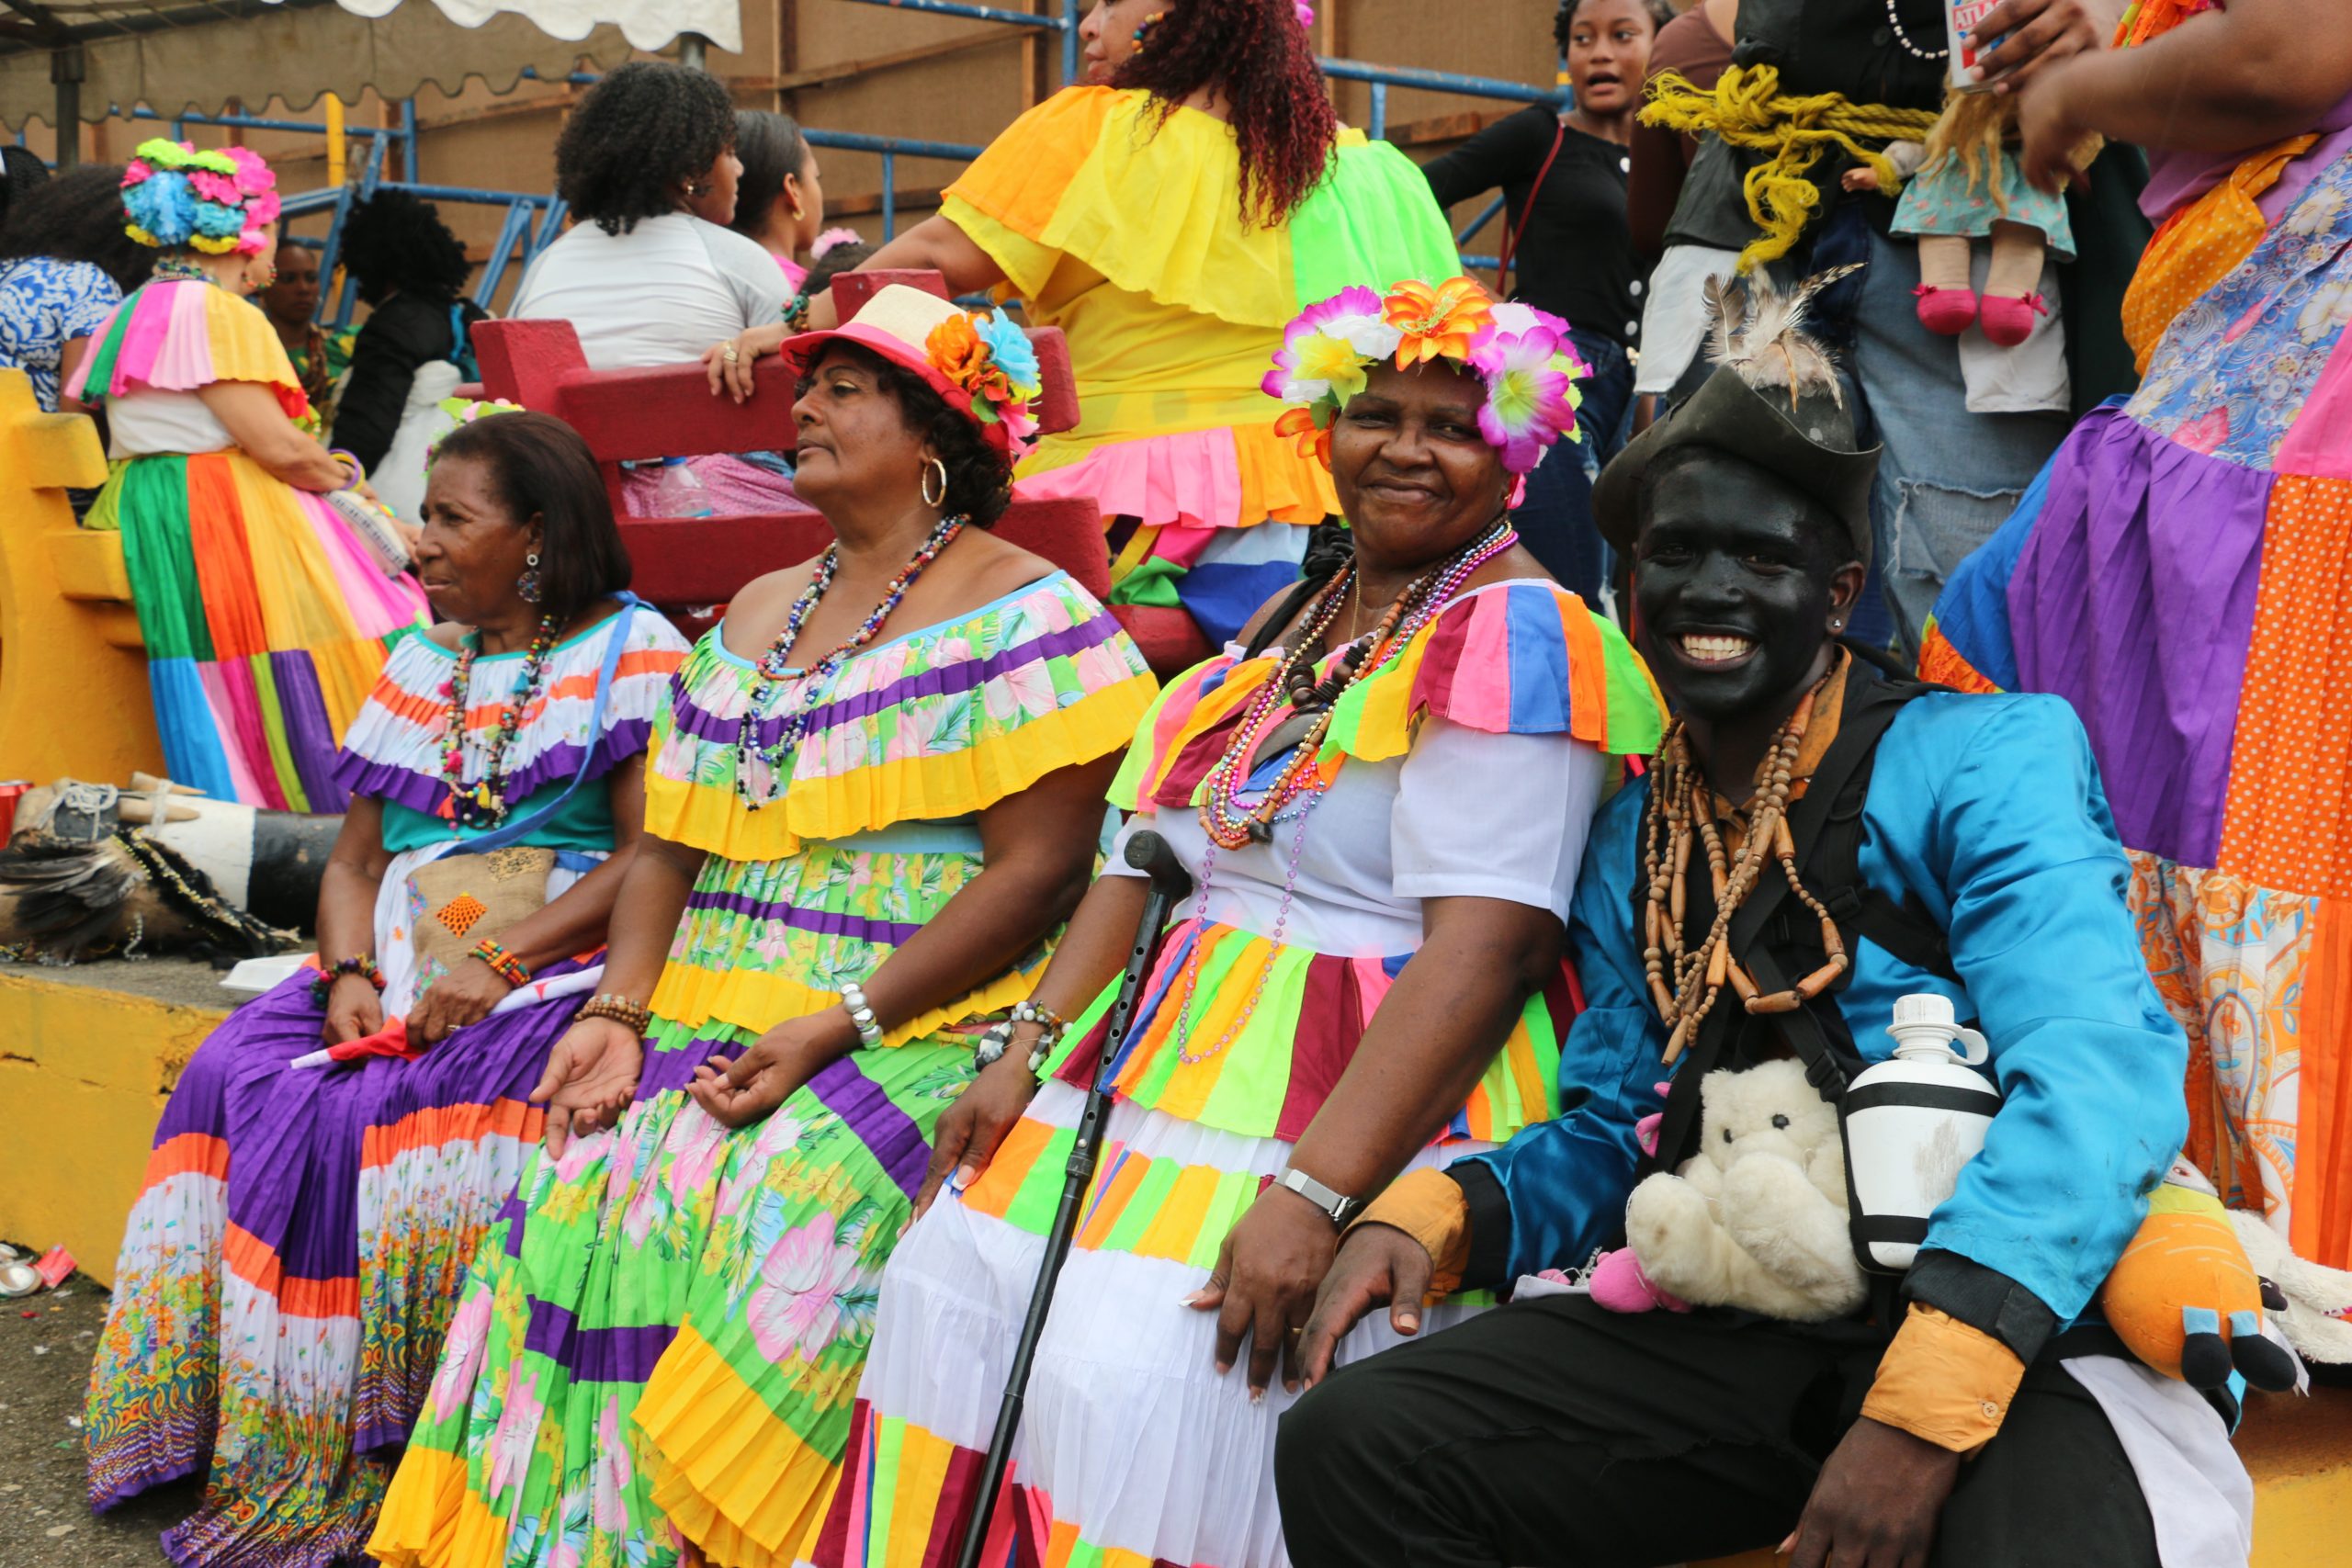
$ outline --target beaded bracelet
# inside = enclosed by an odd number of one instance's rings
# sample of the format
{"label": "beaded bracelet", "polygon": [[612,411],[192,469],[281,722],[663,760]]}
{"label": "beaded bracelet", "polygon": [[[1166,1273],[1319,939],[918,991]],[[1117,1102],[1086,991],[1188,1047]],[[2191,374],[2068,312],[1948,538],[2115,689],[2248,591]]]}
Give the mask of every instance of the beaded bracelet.
{"label": "beaded bracelet", "polygon": [[983,1069],[1001,1058],[1010,1046],[1019,1024],[1035,1023],[1040,1027],[1039,1038],[1029,1057],[1030,1071],[1035,1075],[1058,1044],[1069,1025],[1057,1013],[1025,999],[1012,1006],[1006,1020],[985,1031],[975,1046],[975,1066]]}
{"label": "beaded bracelet", "polygon": [[597,995],[579,1009],[575,1015],[575,1021],[592,1018],[604,1018],[623,1023],[642,1038],[650,1026],[651,1015],[649,1008],[622,994],[606,993]]}
{"label": "beaded bracelet", "polygon": [[792,332],[798,333],[808,330],[808,319],[811,303],[810,296],[804,292],[796,294],[787,303],[783,311],[783,321]]}
{"label": "beaded bracelet", "polygon": [[356,975],[368,980],[379,995],[386,989],[386,981],[375,960],[368,954],[355,954],[329,967],[322,965],[310,984],[311,998],[315,1002],[323,1005],[329,997],[334,981],[347,975]]}
{"label": "beaded bracelet", "polygon": [[469,956],[481,960],[512,987],[519,989],[531,981],[531,972],[526,964],[493,938],[483,938],[471,951]]}
{"label": "beaded bracelet", "polygon": [[860,985],[853,981],[841,983],[837,988],[843,998],[842,1005],[847,1011],[856,1031],[861,1049],[871,1049],[882,1045],[886,1036],[867,1001]]}
{"label": "beaded bracelet", "polygon": [[342,490],[351,490],[366,480],[365,468],[354,454],[344,448],[330,448],[329,456],[345,464],[348,469],[348,476],[344,484],[336,488]]}

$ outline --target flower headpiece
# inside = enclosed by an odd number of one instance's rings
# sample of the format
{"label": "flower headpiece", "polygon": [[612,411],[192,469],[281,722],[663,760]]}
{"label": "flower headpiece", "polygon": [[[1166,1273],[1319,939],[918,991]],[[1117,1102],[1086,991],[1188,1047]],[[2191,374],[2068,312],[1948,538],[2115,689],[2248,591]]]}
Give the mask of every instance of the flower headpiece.
{"label": "flower headpiece", "polygon": [[242,147],[199,151],[188,143],[155,138],[140,144],[121,181],[128,235],[142,244],[163,249],[188,245],[211,254],[257,254],[268,245],[270,230],[281,213],[275,175],[262,157]]}
{"label": "flower headpiece", "polygon": [[451,420],[450,427],[431,442],[426,450],[427,467],[437,458],[442,446],[451,435],[466,426],[486,417],[528,412],[521,405],[500,399],[473,400],[461,397],[451,397],[440,400],[436,407]]}
{"label": "flower headpiece", "polygon": [[1042,390],[1042,376],[1035,352],[1025,332],[1001,310],[971,312],[957,310],[941,320],[924,338],[924,352],[933,368],[969,399],[973,416],[984,426],[1002,424],[1014,457],[1019,457],[1037,427],[1030,405]]}
{"label": "flower headpiece", "polygon": [[1384,296],[1358,285],[1308,308],[1290,324],[1261,389],[1294,406],[1277,421],[1277,433],[1298,436],[1301,452],[1314,452],[1329,466],[1331,425],[1341,407],[1367,385],[1369,367],[1388,359],[1402,369],[1442,357],[1481,377],[1488,396],[1478,415],[1481,434],[1498,450],[1504,469],[1521,476],[1534,468],[1555,440],[1580,440],[1574,415],[1582,399],[1574,382],[1591,374],[1570,343],[1565,320],[1520,302],[1496,301],[1477,281],[1463,276],[1434,286],[1416,280],[1398,282]]}
{"label": "flower headpiece", "polygon": [[809,254],[812,263],[820,260],[831,250],[842,244],[864,243],[863,236],[857,230],[845,227],[837,227],[822,231],[811,244]]}

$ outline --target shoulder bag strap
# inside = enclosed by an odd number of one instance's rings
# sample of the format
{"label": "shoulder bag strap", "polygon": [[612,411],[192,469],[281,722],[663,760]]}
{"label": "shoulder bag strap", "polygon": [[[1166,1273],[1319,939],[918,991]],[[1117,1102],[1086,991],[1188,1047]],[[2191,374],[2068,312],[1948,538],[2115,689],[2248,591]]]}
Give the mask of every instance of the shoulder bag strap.
{"label": "shoulder bag strap", "polygon": [[577,770],[556,798],[524,818],[512,819],[494,830],[469,840],[462,840],[446,854],[488,852],[521,840],[553,818],[583,782],[594,758],[621,652],[625,647],[634,615],[643,604],[635,594],[624,590],[618,596],[622,608],[610,619],[611,631],[599,673],[588,731],[588,741]]}
{"label": "shoulder bag strap", "polygon": [[1566,121],[1555,116],[1555,137],[1531,186],[1517,223],[1509,231],[1498,263],[1498,297],[1508,298],[1510,291],[1510,274],[1521,240],[1533,211],[1544,181],[1565,142]]}

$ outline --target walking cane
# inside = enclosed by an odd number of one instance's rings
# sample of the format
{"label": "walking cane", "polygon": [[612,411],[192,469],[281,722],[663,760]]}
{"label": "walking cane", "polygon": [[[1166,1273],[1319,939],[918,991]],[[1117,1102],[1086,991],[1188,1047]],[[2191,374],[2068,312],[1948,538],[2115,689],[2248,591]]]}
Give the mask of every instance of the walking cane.
{"label": "walking cane", "polygon": [[1133,947],[1108,1019],[1100,1055],[1066,1170],[1065,1185],[1047,1235],[1044,1256],[1012,1362],[996,1425],[980,1472],[974,1514],[968,1521],[956,1568],[978,1568],[1025,1399],[1025,1386],[1104,1135],[1110,1103],[1111,1066],[1124,1039],[1154,950],[1172,908],[1189,890],[1192,881],[1163,838],[1146,829],[1131,835],[1124,852],[1127,864],[1149,877],[1149,888]]}

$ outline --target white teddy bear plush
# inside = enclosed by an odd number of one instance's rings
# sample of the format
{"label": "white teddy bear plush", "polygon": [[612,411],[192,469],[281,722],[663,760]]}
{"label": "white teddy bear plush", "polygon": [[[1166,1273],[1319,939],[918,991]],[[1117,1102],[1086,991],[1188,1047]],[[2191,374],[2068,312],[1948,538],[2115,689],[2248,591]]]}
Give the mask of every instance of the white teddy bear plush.
{"label": "white teddy bear plush", "polygon": [[1628,1244],[1651,1284],[1691,1304],[1734,1307],[1788,1321],[1826,1321],[1860,1306],[1867,1290],[1849,1239],[1843,1145],[1835,1107],[1821,1099],[1795,1060],[1775,1060],[1747,1069],[1712,1071],[1701,1082],[1701,1148],[1676,1174],[1653,1174],[1634,1188],[1627,1207]]}

